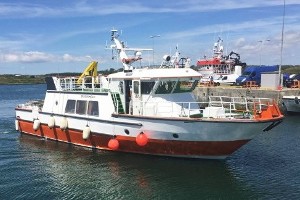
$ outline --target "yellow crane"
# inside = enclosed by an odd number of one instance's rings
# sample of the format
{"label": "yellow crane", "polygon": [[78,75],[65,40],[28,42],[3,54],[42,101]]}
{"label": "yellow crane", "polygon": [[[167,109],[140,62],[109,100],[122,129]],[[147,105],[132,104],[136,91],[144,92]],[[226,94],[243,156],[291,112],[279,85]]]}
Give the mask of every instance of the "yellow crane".
{"label": "yellow crane", "polygon": [[[87,76],[90,76],[95,78],[97,77],[97,68],[98,62],[94,61],[92,61],[85,69],[77,81],[77,85],[78,84],[82,83],[82,79]],[[98,79],[94,79],[96,80]]]}

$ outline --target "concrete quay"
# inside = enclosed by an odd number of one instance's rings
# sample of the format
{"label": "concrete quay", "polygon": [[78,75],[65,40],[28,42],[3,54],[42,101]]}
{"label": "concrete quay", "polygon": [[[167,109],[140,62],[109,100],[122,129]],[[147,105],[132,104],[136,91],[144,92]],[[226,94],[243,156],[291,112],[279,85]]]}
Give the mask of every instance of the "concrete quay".
{"label": "concrete quay", "polygon": [[244,88],[232,86],[224,86],[220,85],[222,86],[212,87],[196,87],[194,91],[194,95],[196,96],[197,101],[204,102],[208,101],[208,97],[211,96],[221,96],[238,97],[242,97],[263,98],[271,98],[277,101],[282,111],[285,112],[285,108],[282,105],[282,96],[290,96],[288,95],[296,96],[300,96],[300,89],[298,88],[292,88],[294,89],[286,88],[281,89],[283,90],[278,90],[266,88]]}

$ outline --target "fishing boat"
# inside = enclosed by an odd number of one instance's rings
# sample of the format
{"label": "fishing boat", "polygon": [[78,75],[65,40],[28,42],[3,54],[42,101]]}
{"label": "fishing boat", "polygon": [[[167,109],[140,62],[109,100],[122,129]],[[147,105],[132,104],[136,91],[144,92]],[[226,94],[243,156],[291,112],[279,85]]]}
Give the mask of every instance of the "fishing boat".
{"label": "fishing boat", "polygon": [[[200,73],[188,67],[174,67],[168,65],[155,68],[147,67],[134,67],[133,63],[142,59],[142,51],[148,49],[134,49],[126,47],[120,39],[117,30],[111,30],[111,47],[118,55],[123,67],[123,71],[104,76],[97,74],[97,62],[92,62],[84,71],[80,77],[46,77],[47,89],[44,100],[31,101],[16,106],[16,129],[21,133],[90,148],[120,152],[135,153],[151,155],[191,158],[224,159],[240,148],[260,133],[269,131],[281,123],[284,118],[274,100],[265,98],[236,98],[220,96],[209,96],[205,102],[196,101],[193,91],[202,77]],[[132,56],[128,56],[130,52],[134,52]]]}
{"label": "fishing boat", "polygon": [[299,113],[300,115],[300,96],[283,96],[282,99],[283,104],[285,107],[287,111],[288,112]]}
{"label": "fishing boat", "polygon": [[[212,57],[208,58],[205,55],[204,58],[198,60],[197,63],[196,69],[203,75],[202,81],[207,81],[220,80],[216,82],[219,83],[222,78],[225,77],[229,79],[234,79],[234,80],[239,76],[241,75],[242,69],[247,64],[240,61],[240,56],[238,53],[231,51],[226,57],[224,54],[223,40],[219,37],[217,41],[217,42],[214,43],[213,49],[213,53]],[[230,81],[229,83],[235,83],[234,82],[234,81]],[[224,83],[228,83],[229,82],[225,80]]]}

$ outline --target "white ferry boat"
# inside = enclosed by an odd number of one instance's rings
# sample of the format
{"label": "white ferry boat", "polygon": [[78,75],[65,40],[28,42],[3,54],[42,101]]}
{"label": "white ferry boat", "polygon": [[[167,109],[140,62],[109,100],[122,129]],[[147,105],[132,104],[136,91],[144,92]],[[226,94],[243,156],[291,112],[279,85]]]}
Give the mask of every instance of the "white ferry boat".
{"label": "white ferry boat", "polygon": [[[141,59],[141,49],[127,49],[119,39],[117,30],[112,30],[112,43],[111,48],[117,52],[124,67],[123,71],[105,76],[97,76],[97,62],[92,62],[80,77],[50,77],[46,78],[47,88],[45,100],[27,102],[16,106],[16,129],[22,133],[53,140],[96,149],[153,155],[193,158],[223,159],[227,157],[259,134],[269,131],[281,123],[284,118],[275,102],[271,99],[263,98],[257,99],[222,97],[210,96],[207,102],[197,102],[192,92],[201,78],[201,74],[190,68],[165,67],[153,68],[133,68],[132,63]],[[130,58],[126,53],[130,50],[136,51],[135,56]]]}

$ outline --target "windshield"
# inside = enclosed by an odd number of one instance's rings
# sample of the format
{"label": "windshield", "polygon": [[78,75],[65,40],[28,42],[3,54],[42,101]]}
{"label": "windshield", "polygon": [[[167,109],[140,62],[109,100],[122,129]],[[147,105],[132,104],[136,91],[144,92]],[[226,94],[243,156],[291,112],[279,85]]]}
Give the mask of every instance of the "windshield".
{"label": "windshield", "polygon": [[150,93],[152,90],[155,84],[155,82],[153,81],[146,81],[148,82],[143,81],[142,83],[141,81],[141,94],[150,94]]}
{"label": "windshield", "polygon": [[195,88],[198,83],[198,80],[193,80],[195,81],[161,81],[155,93],[157,94],[161,94],[178,93],[191,92]]}
{"label": "windshield", "polygon": [[249,71],[244,71],[246,72],[243,72],[242,76],[248,76],[253,72]]}

